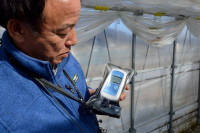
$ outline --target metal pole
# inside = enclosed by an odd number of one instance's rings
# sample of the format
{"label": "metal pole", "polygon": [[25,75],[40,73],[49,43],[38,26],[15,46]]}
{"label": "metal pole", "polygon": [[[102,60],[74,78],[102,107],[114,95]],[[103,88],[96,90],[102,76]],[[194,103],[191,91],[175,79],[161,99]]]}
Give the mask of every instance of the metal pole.
{"label": "metal pole", "polygon": [[104,32],[106,43],[108,54],[109,62],[111,62],[111,58],[109,49],[107,37],[105,29],[104,28]]}
{"label": "metal pole", "polygon": [[169,129],[169,133],[173,133],[174,132],[173,129],[173,115],[175,114],[173,109],[173,105],[174,91],[174,86],[175,72],[176,65],[175,64],[176,60],[175,62],[176,56],[176,41],[174,41],[173,48],[173,54],[172,63],[171,70],[172,68],[171,77],[171,83],[170,98],[170,113],[169,111],[170,118]]}
{"label": "metal pole", "polygon": [[[131,115],[130,120],[130,128],[129,132],[132,133],[136,133],[136,129],[134,127],[134,93],[135,95],[134,91],[135,87],[134,85],[135,79],[135,75],[133,75],[131,85],[131,109],[130,113],[131,111],[130,117]],[[134,34],[132,34],[132,69],[135,70],[135,57],[136,43],[136,35]]]}
{"label": "metal pole", "polygon": [[91,49],[90,56],[87,69],[86,74],[86,78],[87,78],[90,64],[92,55],[95,42],[96,38],[96,35],[93,40],[92,48]]}
{"label": "metal pole", "polygon": [[[200,125],[200,65],[199,65],[199,83],[198,83],[198,116],[197,116],[197,124]],[[200,63],[199,63],[200,64]]]}

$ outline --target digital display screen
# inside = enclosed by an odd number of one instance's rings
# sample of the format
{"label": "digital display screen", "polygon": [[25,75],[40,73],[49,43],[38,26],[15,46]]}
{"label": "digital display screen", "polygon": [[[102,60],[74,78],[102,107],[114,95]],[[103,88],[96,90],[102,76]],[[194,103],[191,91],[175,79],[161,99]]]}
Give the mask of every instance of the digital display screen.
{"label": "digital display screen", "polygon": [[116,76],[112,76],[111,78],[111,82],[115,83],[120,85],[120,84],[122,80],[122,78]]}

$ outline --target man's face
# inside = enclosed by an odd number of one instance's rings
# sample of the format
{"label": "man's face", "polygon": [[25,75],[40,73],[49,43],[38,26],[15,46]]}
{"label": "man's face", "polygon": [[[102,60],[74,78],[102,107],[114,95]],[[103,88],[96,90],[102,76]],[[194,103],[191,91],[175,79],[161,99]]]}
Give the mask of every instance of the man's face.
{"label": "man's face", "polygon": [[25,39],[23,48],[20,48],[22,51],[32,57],[42,60],[48,61],[52,64],[57,64],[61,63],[64,58],[68,56],[70,49],[71,51],[71,46],[75,45],[77,41],[75,30],[75,26],[80,16],[80,8],[81,10],[80,0],[47,0],[46,3],[44,10],[45,22],[41,32],[38,37],[33,37],[35,36],[31,33],[31,29],[27,27],[24,32],[26,32],[25,36],[24,40]]}

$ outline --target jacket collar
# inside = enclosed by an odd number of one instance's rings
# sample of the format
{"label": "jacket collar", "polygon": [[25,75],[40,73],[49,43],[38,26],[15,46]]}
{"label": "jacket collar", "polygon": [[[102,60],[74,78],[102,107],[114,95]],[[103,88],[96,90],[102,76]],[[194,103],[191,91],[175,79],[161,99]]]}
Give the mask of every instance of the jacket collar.
{"label": "jacket collar", "polygon": [[[14,57],[16,61],[26,69],[36,75],[44,78],[48,80],[52,80],[55,77],[53,72],[52,69],[52,65],[48,62],[50,61],[44,61],[33,58],[29,56],[17,49],[11,40],[9,36],[7,31],[5,31],[2,38],[2,51],[1,51],[4,58],[5,59],[8,61],[9,59],[8,54],[7,56],[6,51],[12,56]],[[69,57],[70,55],[71,57],[71,53],[69,53],[68,57],[67,57],[59,64],[58,65],[57,71],[56,75],[59,75],[60,71],[61,73],[63,69],[66,64]]]}

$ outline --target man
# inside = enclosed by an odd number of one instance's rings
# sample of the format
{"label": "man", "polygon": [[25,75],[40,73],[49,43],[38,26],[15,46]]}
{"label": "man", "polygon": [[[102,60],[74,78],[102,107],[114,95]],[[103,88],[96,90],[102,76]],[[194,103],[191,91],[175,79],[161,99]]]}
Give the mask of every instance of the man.
{"label": "man", "polygon": [[[77,102],[61,94],[50,89],[44,90],[45,87],[34,79],[34,77],[43,78],[56,85],[75,96],[80,97],[79,93],[73,90],[74,86],[67,78],[64,72],[68,74],[71,79],[78,77],[74,82],[78,88],[85,101],[87,101],[94,92],[94,90],[88,90],[85,80],[83,72],[79,64],[70,52],[72,46],[76,44],[76,39],[75,26],[79,20],[81,7],[80,0],[0,0],[0,25],[6,28],[2,38],[2,44],[0,48],[0,133],[9,132],[18,133],[37,132],[44,133],[42,132],[77,133],[81,132],[90,133],[97,133],[99,129],[96,117],[83,107]],[[122,101],[125,97],[125,92],[121,97]]]}

